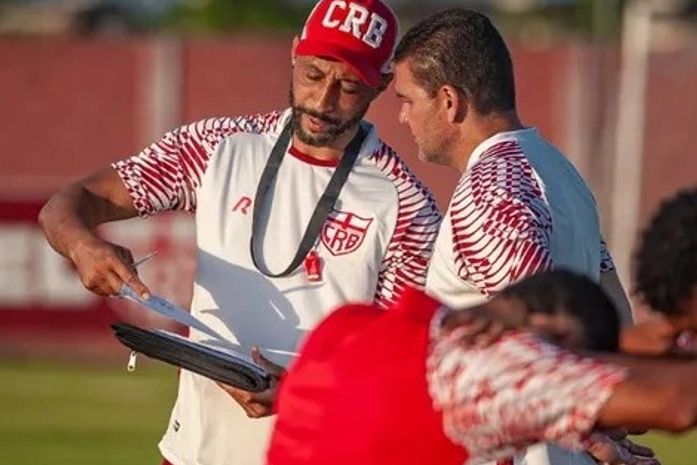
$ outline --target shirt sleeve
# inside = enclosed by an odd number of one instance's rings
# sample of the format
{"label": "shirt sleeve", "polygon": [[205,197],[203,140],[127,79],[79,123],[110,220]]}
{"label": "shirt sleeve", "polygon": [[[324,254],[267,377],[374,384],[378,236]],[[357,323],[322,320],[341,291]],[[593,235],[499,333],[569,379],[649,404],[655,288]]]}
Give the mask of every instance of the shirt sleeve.
{"label": "shirt sleeve", "polygon": [[600,246],[600,274],[615,271],[615,265],[606,243],[604,239],[601,239]]}
{"label": "shirt sleeve", "polygon": [[496,154],[485,154],[467,173],[461,180],[451,202],[450,211],[456,272],[461,279],[473,284],[485,295],[496,293],[510,284],[532,274],[551,268],[550,240],[552,231],[551,213],[540,186],[531,167],[517,144],[512,142],[498,145]]}
{"label": "shirt sleeve", "polygon": [[131,157],[112,164],[124,183],[140,216],[147,216],[161,211],[172,210],[184,210],[193,214],[196,208],[196,191],[200,186],[211,156],[220,142],[227,137],[239,132],[257,133],[268,130],[278,121],[280,113],[231,118],[213,118],[186,125],[167,133],[163,138]]}
{"label": "shirt sleeve", "polygon": [[441,219],[441,215],[434,198],[431,193],[412,173],[390,148],[384,145],[373,156],[374,161],[393,183],[397,191],[398,199],[398,211],[395,227],[380,267],[374,300],[380,307],[385,308],[396,302],[404,290],[408,287],[424,289],[427,271]]}
{"label": "shirt sleeve", "polygon": [[582,450],[602,408],[612,394],[616,385],[627,377],[624,369],[565,351],[542,341],[528,333],[516,333],[506,336],[486,349],[468,350],[462,347],[458,330],[436,341],[428,360],[429,389],[436,408],[443,411],[444,430],[452,441],[468,449],[473,464],[507,458],[537,442],[554,442],[570,450]]}

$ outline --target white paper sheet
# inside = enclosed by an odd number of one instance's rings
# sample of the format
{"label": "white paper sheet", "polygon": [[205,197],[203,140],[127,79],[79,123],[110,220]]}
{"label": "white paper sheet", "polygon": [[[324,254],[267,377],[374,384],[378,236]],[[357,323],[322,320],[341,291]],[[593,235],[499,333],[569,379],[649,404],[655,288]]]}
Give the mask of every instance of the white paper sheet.
{"label": "white paper sheet", "polygon": [[136,302],[157,313],[186,326],[193,328],[221,341],[227,340],[214,330],[200,320],[196,318],[188,312],[175,304],[159,296],[151,294],[148,299],[144,299],[125,283],[122,287],[119,297],[121,297]]}

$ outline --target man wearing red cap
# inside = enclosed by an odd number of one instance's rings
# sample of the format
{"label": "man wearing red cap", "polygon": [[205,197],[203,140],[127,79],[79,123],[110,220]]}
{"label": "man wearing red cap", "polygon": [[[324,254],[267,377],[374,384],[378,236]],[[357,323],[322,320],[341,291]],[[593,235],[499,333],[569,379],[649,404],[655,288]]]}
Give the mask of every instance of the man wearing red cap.
{"label": "man wearing red cap", "polygon": [[[384,90],[391,78],[391,62],[399,30],[394,13],[380,0],[321,0],[310,14],[300,37],[292,43],[291,109],[261,115],[209,119],[179,127],[136,155],[116,163],[57,193],[44,208],[39,219],[53,248],[73,261],[86,287],[101,295],[117,295],[125,282],[142,294],[149,292],[131,268],[132,258],[127,249],[104,241],[94,231],[99,223],[139,216],[144,217],[167,210],[183,210],[196,214],[197,266],[191,312],[246,353],[256,344],[284,365],[293,356],[300,340],[329,310],[346,301],[373,301],[383,308],[395,301],[406,286],[422,287],[440,217],[431,195],[363,117],[372,101]],[[255,465],[263,459],[271,419],[248,419],[270,415],[274,389],[256,395],[220,385],[182,370],[177,401],[159,450],[173,465]],[[207,336],[194,331],[190,338],[205,342]],[[263,363],[258,350],[254,356]]]}

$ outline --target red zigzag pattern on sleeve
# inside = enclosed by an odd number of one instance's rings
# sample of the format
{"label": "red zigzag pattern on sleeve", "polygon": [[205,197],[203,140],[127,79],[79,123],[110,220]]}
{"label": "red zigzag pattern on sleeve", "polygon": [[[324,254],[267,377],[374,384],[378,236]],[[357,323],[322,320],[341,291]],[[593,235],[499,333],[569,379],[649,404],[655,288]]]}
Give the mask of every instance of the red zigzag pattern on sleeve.
{"label": "red zigzag pattern on sleeve", "polygon": [[118,171],[131,195],[140,216],[146,216],[163,210],[183,210],[194,213],[196,206],[196,190],[200,185],[208,164],[209,158],[221,141],[236,133],[242,132],[259,134],[271,131],[279,121],[281,112],[233,118],[214,118],[202,120],[179,128],[166,134],[161,140],[149,146],[135,156],[115,163],[111,165]]}
{"label": "red zigzag pattern on sleeve", "polygon": [[382,307],[386,307],[395,302],[407,285],[421,289],[425,286],[426,273],[441,219],[436,203],[430,191],[416,178],[405,164],[389,146],[381,143],[371,157],[376,166],[394,185],[398,195],[398,215],[394,231],[381,267],[375,297],[376,303]]}
{"label": "red zigzag pattern on sleeve", "polygon": [[461,180],[452,199],[450,209],[456,270],[461,278],[471,282],[487,295],[501,289],[510,283],[537,272],[551,267],[552,262],[548,245],[552,230],[552,220],[551,213],[531,167],[517,141],[498,143],[486,151]]}

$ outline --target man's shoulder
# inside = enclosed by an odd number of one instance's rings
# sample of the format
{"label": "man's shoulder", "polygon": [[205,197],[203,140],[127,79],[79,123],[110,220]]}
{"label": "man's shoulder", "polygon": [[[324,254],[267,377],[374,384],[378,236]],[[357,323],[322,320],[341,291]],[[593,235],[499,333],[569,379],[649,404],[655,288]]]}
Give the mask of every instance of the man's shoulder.
{"label": "man's shoulder", "polygon": [[499,142],[486,149],[468,168],[459,180],[452,202],[456,204],[466,201],[482,204],[498,204],[508,201],[527,204],[543,197],[543,187],[540,182],[533,166],[528,159],[522,146],[518,140],[513,139]]}
{"label": "man's shoulder", "polygon": [[189,124],[185,127],[189,130],[202,135],[212,135],[225,136],[238,133],[261,134],[275,131],[283,118],[284,111],[273,111],[271,112],[237,116],[224,116],[204,118]]}
{"label": "man's shoulder", "polygon": [[484,185],[494,185],[507,182],[512,176],[519,175],[521,171],[531,168],[525,153],[521,144],[517,139],[502,140],[492,145],[482,152],[479,156],[468,168],[463,175],[462,179],[467,179],[484,183]]}

